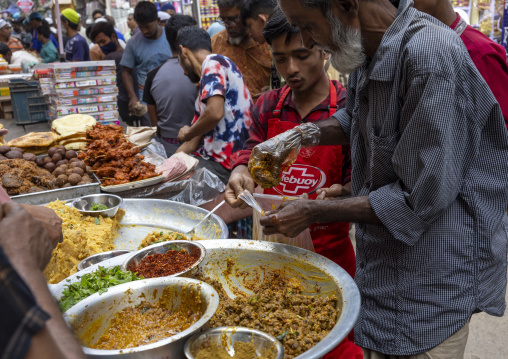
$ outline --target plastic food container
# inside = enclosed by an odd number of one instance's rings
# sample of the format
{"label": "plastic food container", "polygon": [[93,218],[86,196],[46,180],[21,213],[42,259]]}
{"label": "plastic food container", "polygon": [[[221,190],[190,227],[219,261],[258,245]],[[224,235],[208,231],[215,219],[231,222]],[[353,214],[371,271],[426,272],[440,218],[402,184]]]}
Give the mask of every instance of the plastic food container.
{"label": "plastic food container", "polygon": [[[281,234],[267,235],[263,235],[263,228],[259,222],[261,217],[260,213],[255,210],[253,212],[253,239],[256,240],[280,243],[288,244],[314,252],[315,251],[310,234],[310,230],[306,229],[295,238],[290,238]],[[253,196],[263,210],[263,211],[267,212],[277,208],[285,201],[298,199],[298,197],[292,197],[273,195],[269,195],[254,193]]]}
{"label": "plastic food container", "polygon": [[[21,65],[15,64],[10,64],[12,65],[8,65],[8,69],[13,73],[21,73],[22,68]],[[1,68],[1,63],[0,66]]]}

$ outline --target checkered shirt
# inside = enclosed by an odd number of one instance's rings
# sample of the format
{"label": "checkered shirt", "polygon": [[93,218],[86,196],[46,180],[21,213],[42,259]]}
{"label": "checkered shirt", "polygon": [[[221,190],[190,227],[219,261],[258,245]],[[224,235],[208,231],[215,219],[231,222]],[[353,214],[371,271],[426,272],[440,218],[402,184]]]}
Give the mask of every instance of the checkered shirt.
{"label": "checkered shirt", "polygon": [[360,315],[355,327],[355,344],[389,355],[412,355],[425,352],[439,344],[463,327],[476,310],[500,317],[504,313],[507,269],[508,137],[500,107],[470,58],[460,38],[451,30],[435,19],[414,9],[411,0],[401,1],[397,18],[386,32],[374,58],[350,76],[345,108],[335,115],[350,140],[352,155],[352,188],[355,196],[368,196],[375,212],[383,224],[358,224],[356,233],[357,253],[357,268],[355,280],[360,290],[362,303]]}
{"label": "checkered shirt", "polygon": [[0,324],[0,359],[20,359],[24,358],[29,349],[31,340],[34,335],[42,329],[49,317],[36,303],[31,291],[11,265],[2,248],[0,247]]}

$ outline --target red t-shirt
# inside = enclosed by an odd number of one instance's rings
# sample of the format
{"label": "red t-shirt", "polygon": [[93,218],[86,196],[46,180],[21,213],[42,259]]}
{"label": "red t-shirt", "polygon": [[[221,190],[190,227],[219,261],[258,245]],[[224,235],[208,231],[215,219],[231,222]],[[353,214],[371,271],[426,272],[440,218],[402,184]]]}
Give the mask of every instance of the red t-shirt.
{"label": "red t-shirt", "polygon": [[[461,38],[465,45],[472,60],[480,73],[486,82],[500,105],[507,128],[508,128],[508,67],[506,53],[504,47],[496,43],[482,33],[476,30],[472,27],[468,25],[462,34]],[[460,20],[460,15],[457,14],[457,18],[450,28],[455,29]]]}

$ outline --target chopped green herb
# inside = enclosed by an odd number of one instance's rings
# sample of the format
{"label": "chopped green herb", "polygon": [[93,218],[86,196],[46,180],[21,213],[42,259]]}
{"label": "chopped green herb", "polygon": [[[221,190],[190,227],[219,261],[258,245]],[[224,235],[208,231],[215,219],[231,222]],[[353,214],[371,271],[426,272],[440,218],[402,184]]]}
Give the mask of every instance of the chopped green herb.
{"label": "chopped green herb", "polygon": [[297,315],[296,315],[298,318],[303,320],[303,318],[301,316]]}
{"label": "chopped green herb", "polygon": [[65,214],[65,210],[63,209],[59,209],[59,211],[63,214]]}
{"label": "chopped green herb", "polygon": [[278,336],[277,335],[277,339],[280,341],[283,341],[286,336],[287,336],[288,332],[287,330],[286,332],[285,332],[282,334]]}
{"label": "chopped green herb", "polygon": [[88,273],[80,277],[78,281],[70,284],[66,284],[66,289],[63,290],[63,295],[60,301],[60,308],[64,312],[80,301],[95,293],[101,294],[106,292],[109,287],[110,287],[144,278],[138,278],[135,273],[128,271],[122,271],[119,266],[109,268],[99,267],[99,269],[91,273]]}
{"label": "chopped green herb", "polygon": [[74,225],[71,223],[69,223],[68,226],[69,229],[73,229]]}
{"label": "chopped green herb", "polygon": [[161,231],[160,233],[161,237],[163,235],[163,231]]}
{"label": "chopped green herb", "polygon": [[146,313],[150,308],[150,306],[146,306],[142,308],[141,313],[142,314]]}
{"label": "chopped green herb", "polygon": [[177,241],[178,240],[179,240],[183,238],[182,235],[178,234],[176,236]]}
{"label": "chopped green herb", "polygon": [[108,207],[102,204],[98,203],[92,203],[91,208],[92,211],[96,211],[107,210],[108,208]]}
{"label": "chopped green herb", "polygon": [[94,220],[96,225],[100,225],[100,219],[97,217],[95,217]]}

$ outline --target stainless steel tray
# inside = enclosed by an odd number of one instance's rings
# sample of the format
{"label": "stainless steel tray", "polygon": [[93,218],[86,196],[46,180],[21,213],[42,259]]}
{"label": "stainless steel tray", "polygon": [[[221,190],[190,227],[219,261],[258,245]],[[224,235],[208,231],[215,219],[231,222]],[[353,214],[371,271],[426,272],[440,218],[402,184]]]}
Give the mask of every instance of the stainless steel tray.
{"label": "stainless steel tray", "polygon": [[40,205],[49,203],[58,199],[63,201],[80,197],[92,194],[100,194],[100,180],[93,173],[93,183],[89,184],[58,189],[44,191],[20,195],[11,197],[14,202],[35,205]]}
{"label": "stainless steel tray", "polygon": [[[250,288],[253,282],[262,278],[266,270],[282,269],[289,275],[299,280],[304,288],[304,292],[309,295],[325,295],[334,293],[342,298],[342,313],[337,323],[330,333],[318,344],[303,354],[296,359],[315,359],[320,358],[332,350],[346,337],[353,327],[358,317],[361,299],[358,289],[352,278],[339,266],[330,260],[315,253],[284,244],[246,240],[205,240],[199,241],[206,249],[207,255],[198,267],[205,275],[222,283],[231,298],[239,291],[252,294],[242,283],[250,283]],[[126,254],[97,264],[73,275],[58,284],[49,286],[52,294],[56,299],[60,298],[65,285],[77,281],[81,275],[91,272],[97,269],[99,265],[107,267],[122,264],[130,255]],[[316,292],[316,284],[320,286],[320,291]],[[231,264],[231,259],[234,264],[230,269],[226,268]]]}

